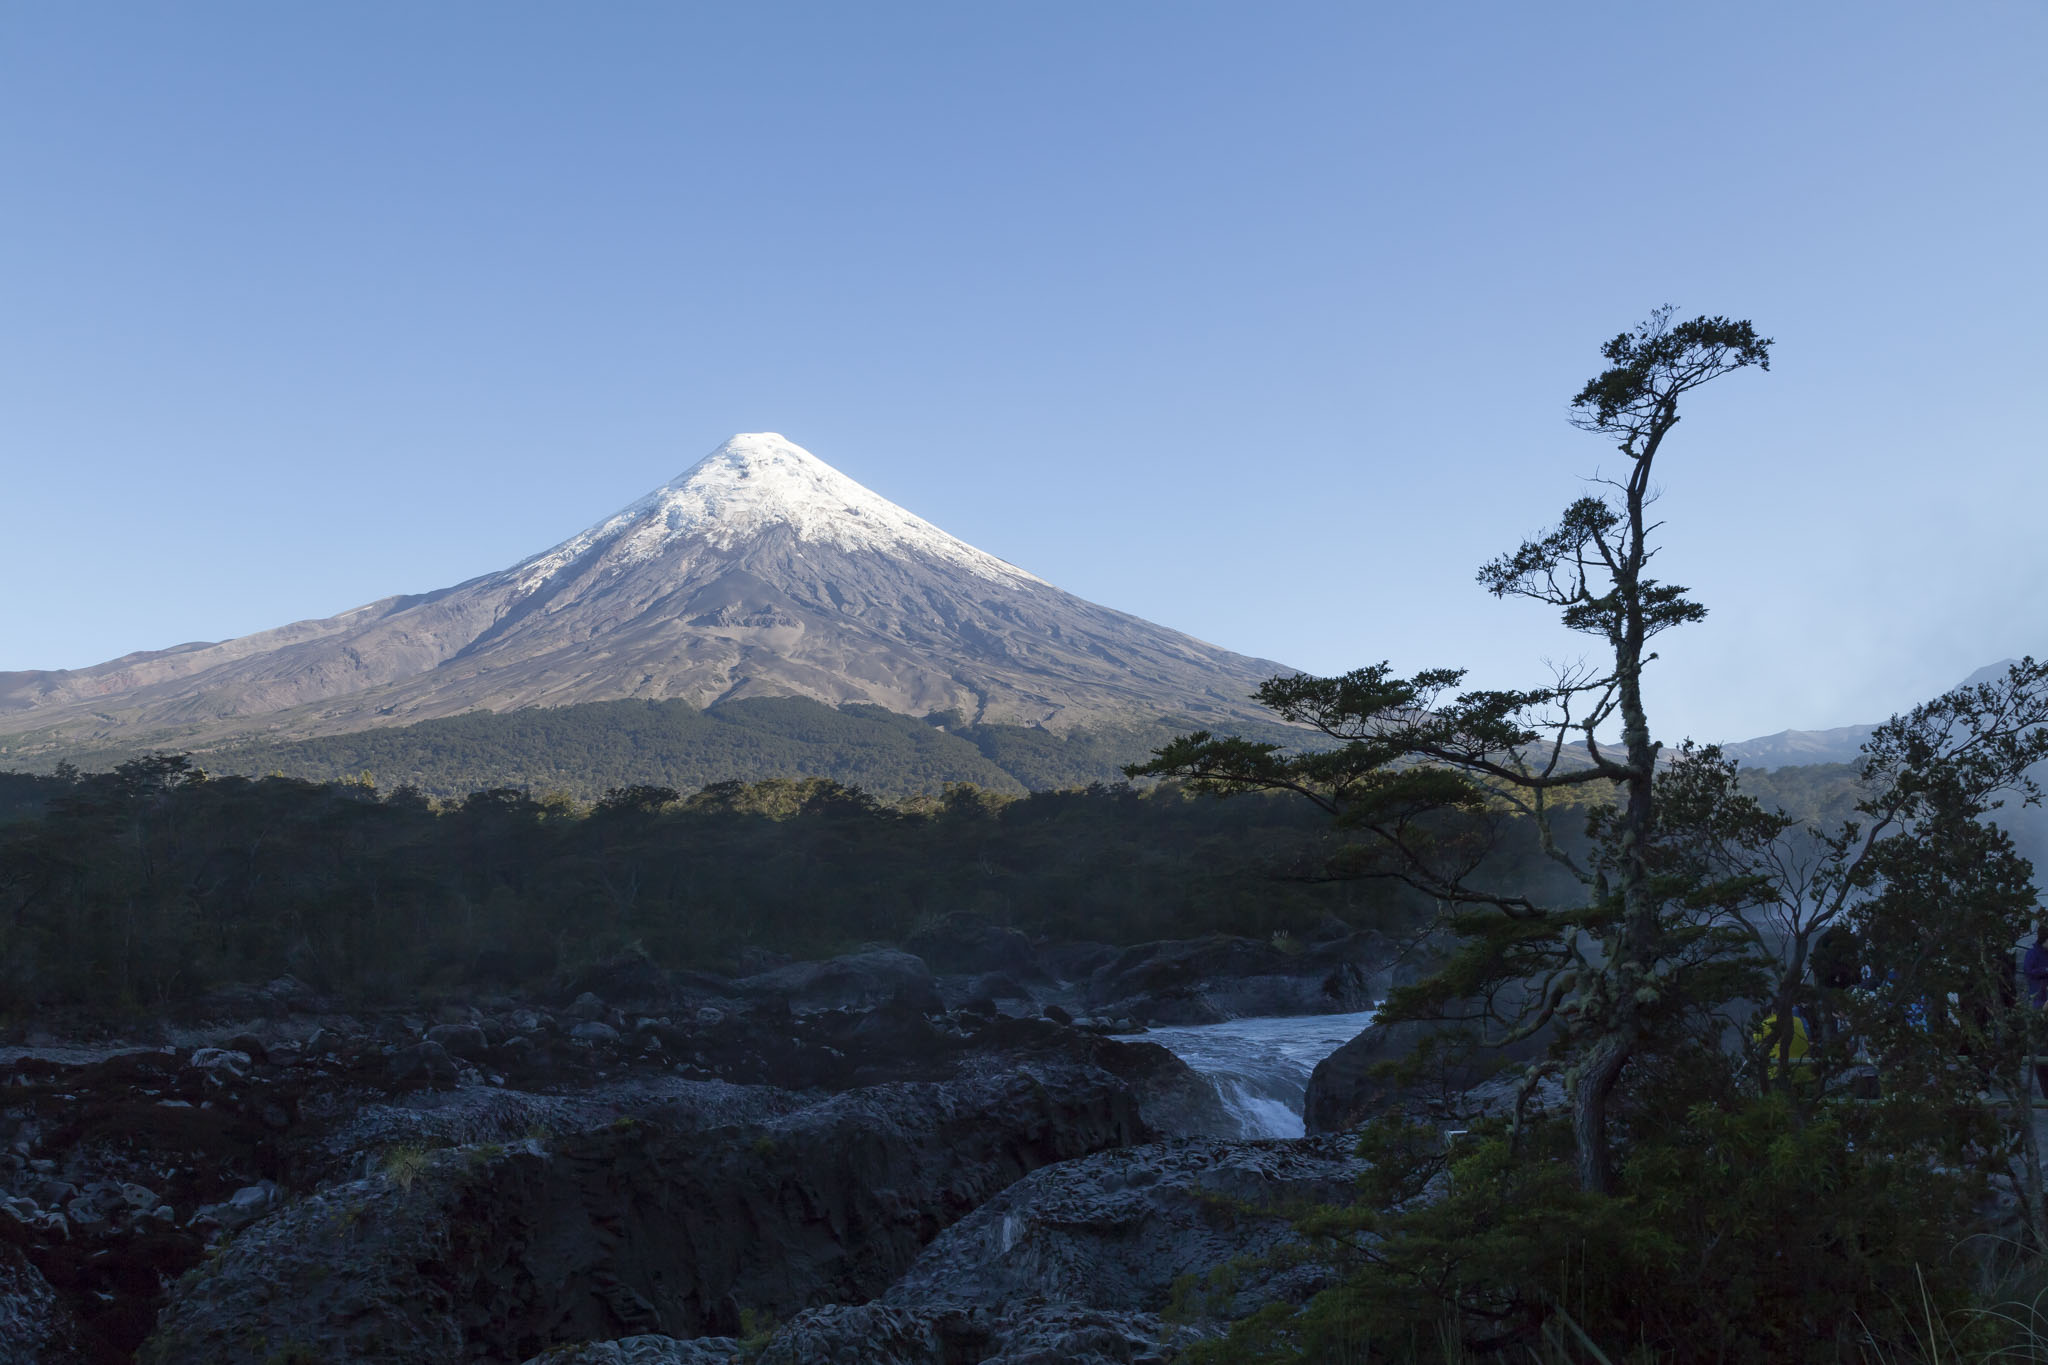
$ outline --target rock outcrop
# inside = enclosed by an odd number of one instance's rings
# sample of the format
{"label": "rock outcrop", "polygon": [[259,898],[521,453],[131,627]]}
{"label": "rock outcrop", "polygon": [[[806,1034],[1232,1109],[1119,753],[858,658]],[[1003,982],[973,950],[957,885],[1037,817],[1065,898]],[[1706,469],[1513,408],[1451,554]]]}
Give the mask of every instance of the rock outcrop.
{"label": "rock outcrop", "polygon": [[1386,966],[1394,957],[1392,946],[1376,934],[1353,934],[1320,943],[1283,945],[1261,940],[1225,936],[1143,944],[1126,949],[1090,972],[1082,992],[1082,1007],[1091,1015],[1147,1025],[1208,1024],[1241,1017],[1357,1012],[1371,1008],[1387,984]]}
{"label": "rock outcrop", "polygon": [[1179,1280],[1237,1261],[1245,1267],[1222,1300],[1210,1306],[1217,1317],[1236,1317],[1273,1298],[1303,1299],[1324,1283],[1320,1270],[1279,1259],[1271,1267],[1250,1264],[1300,1243],[1288,1215],[1303,1206],[1346,1199],[1364,1169],[1347,1137],[1291,1140],[1185,1139],[1109,1151],[1042,1170],[1011,1186],[939,1236],[885,1296],[891,1305],[1057,1303],[1103,1309],[1158,1311],[1167,1307]]}
{"label": "rock outcrop", "polygon": [[379,1174],[319,1191],[241,1233],[213,1263],[180,1285],[141,1360],[267,1364],[282,1345],[324,1358],[404,1365],[427,1360],[520,1359],[556,1342],[658,1332],[681,1337],[738,1331],[742,1308],[786,1318],[815,1303],[860,1301],[878,1294],[938,1232],[1031,1169],[1139,1140],[1147,1133],[1135,1101],[1115,1079],[1091,1068],[989,1069],[989,1074],[940,1083],[903,1083],[841,1094],[737,1133],[667,1127],[658,1116],[501,1147],[470,1147],[391,1160]]}
{"label": "rock outcrop", "polygon": [[992,1309],[949,1306],[906,1308],[874,1303],[860,1306],[830,1306],[809,1311],[778,1330],[756,1357],[761,1365],[1031,1365],[1163,1365],[1187,1345],[1212,1334],[1201,1327],[1169,1322],[1152,1313],[1092,1309],[1063,1304],[1011,1304]]}
{"label": "rock outcrop", "polygon": [[921,956],[934,972],[933,987],[946,1008],[980,1008],[1016,1014],[1051,1010],[1117,1027],[1200,1025],[1247,1017],[1359,1012],[1371,1008],[1395,980],[1399,950],[1380,934],[1354,931],[1335,919],[1307,939],[1258,939],[1220,935],[1188,940],[1162,940],[1122,948],[1096,943],[1034,943],[1021,933],[957,913],[926,926],[904,942],[904,950]]}
{"label": "rock outcrop", "polygon": [[[38,1359],[128,1360],[151,1337],[147,1360],[513,1360],[563,1341],[697,1340],[696,1357],[771,1317],[785,1324],[774,1351],[825,1350],[862,1306],[908,1326],[904,1359],[1134,1359],[1187,1333],[1161,1323],[1162,1287],[1208,1258],[1271,1247],[1285,1221],[1252,1218],[1241,1237],[1208,1238],[1200,1214],[1229,1192],[1327,1191],[1314,1149],[1199,1143],[1112,1164],[1089,1163],[1159,1136],[1238,1133],[1214,1086],[1159,1045],[1108,1036],[1112,1021],[1064,1018],[1098,982],[1106,1002],[1251,999],[1275,980],[1309,1001],[1338,966],[1356,970],[1371,945],[1346,939],[1300,949],[1229,939],[1068,952],[956,916],[919,944],[966,975],[933,974],[918,955],[879,947],[823,963],[768,963],[737,981],[623,961],[591,969],[546,1005],[501,998],[358,1018],[279,1013],[267,1002],[301,995],[295,982],[227,996],[239,1012],[196,1046],[8,1053],[0,1075],[0,1236],[17,1337],[41,1333]],[[936,1237],[966,1217],[981,1242],[954,1241],[952,1288],[933,1261],[899,1295],[891,1288]],[[1021,998],[945,1009],[946,997],[995,978],[1015,983]],[[1016,1180],[1051,1169],[1027,1206],[1001,1200]],[[998,1255],[984,1210],[1001,1210],[1015,1236]],[[1001,1304],[966,1288],[982,1273],[1015,1293]]]}
{"label": "rock outcrop", "polygon": [[799,962],[735,981],[732,988],[743,997],[784,1001],[791,1011],[864,1010],[886,1003],[904,1003],[920,1010],[940,1007],[929,967],[922,959],[909,953],[886,949],[876,949],[819,962]]}
{"label": "rock outcrop", "polygon": [[871,1304],[810,1309],[776,1331],[760,1349],[746,1351],[732,1338],[675,1339],[657,1336],[641,1336],[560,1348],[532,1358],[526,1365],[748,1365],[1165,1365],[1185,1346],[1214,1333],[1201,1327],[1167,1321],[1157,1314],[1097,1310],[1064,1305],[1017,1305],[998,1310],[951,1308],[916,1310]]}
{"label": "rock outcrop", "polygon": [[740,1353],[740,1343],[731,1337],[677,1339],[652,1333],[554,1348],[532,1358],[528,1365],[729,1365]]}
{"label": "rock outcrop", "polygon": [[1446,1026],[1424,1020],[1392,1024],[1375,1023],[1315,1066],[1303,1103],[1304,1124],[1309,1133],[1335,1133],[1354,1129],[1385,1114],[1397,1112],[1419,1119],[1462,1119],[1474,1113],[1501,1108],[1500,1084],[1488,1084],[1510,1069],[1540,1058],[1548,1045],[1547,1032],[1494,1051],[1474,1052],[1450,1046],[1428,1050],[1409,1076],[1388,1075],[1393,1064],[1414,1058],[1419,1049],[1436,1042],[1449,1042]]}
{"label": "rock outcrop", "polygon": [[69,1309],[43,1275],[12,1242],[0,1236],[0,1359],[15,1365],[81,1365],[94,1359]]}
{"label": "rock outcrop", "polygon": [[1044,1168],[1012,1185],[936,1239],[882,1298],[865,1304],[820,1305],[794,1316],[746,1354],[732,1338],[686,1341],[649,1337],[589,1344],[536,1357],[532,1365],[697,1365],[746,1359],[770,1365],[1159,1365],[1267,1301],[1304,1301],[1330,1278],[1300,1241],[1286,1215],[1295,1205],[1341,1199],[1363,1170],[1346,1140],[1324,1139],[1261,1142],[1175,1141],[1110,1151]]}
{"label": "rock outcrop", "polygon": [[992,973],[1006,974],[1020,980],[1044,980],[1048,974],[1041,947],[1020,931],[991,924],[975,915],[954,913],[921,928],[903,942],[904,950],[921,958],[933,972],[950,975],[974,976]]}

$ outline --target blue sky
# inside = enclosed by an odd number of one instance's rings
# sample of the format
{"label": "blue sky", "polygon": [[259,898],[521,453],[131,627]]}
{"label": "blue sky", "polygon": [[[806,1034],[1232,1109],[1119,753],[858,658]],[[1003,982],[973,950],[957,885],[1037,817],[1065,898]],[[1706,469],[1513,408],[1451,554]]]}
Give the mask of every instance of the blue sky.
{"label": "blue sky", "polygon": [[777,430],[938,525],[1084,596],[1295,667],[1468,665],[1483,684],[1530,684],[1581,647],[1533,606],[1495,603],[1472,583],[1477,564],[1545,525],[1611,453],[1563,421],[1601,341],[1661,303],[1752,318],[1779,342],[1775,367],[1703,392],[1666,451],[1663,571],[1709,603],[1707,624],[1669,637],[1650,696],[1664,733],[1722,739],[1880,718],[2003,656],[2046,649],[2048,350],[2048,11],[2037,3],[1628,5],[1102,4],[77,4],[13,0],[0,23],[0,669],[81,666],[131,650],[234,635],[492,571],[558,541],[677,473],[736,430]]}

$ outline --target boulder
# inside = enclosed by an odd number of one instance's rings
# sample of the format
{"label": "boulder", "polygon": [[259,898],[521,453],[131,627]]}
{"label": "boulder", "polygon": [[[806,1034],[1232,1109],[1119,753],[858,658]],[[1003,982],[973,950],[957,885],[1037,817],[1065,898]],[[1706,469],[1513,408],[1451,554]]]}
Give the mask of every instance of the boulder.
{"label": "boulder", "polygon": [[1097,1017],[1129,1020],[1146,1025],[1187,1025],[1213,1023],[1239,1017],[1361,1012],[1371,1008],[1394,952],[1377,934],[1362,933],[1311,944],[1216,935],[1204,939],[1163,941],[1130,947],[1095,969],[1084,986],[1084,1005]]}
{"label": "boulder", "polygon": [[991,924],[977,916],[956,912],[919,929],[903,942],[904,950],[921,958],[934,973],[975,975],[1001,972],[1022,981],[1046,976],[1032,941],[1020,931]]}
{"label": "boulder", "polygon": [[230,1231],[238,1230],[258,1220],[281,1201],[282,1193],[274,1183],[267,1181],[238,1189],[226,1201],[202,1206],[194,1217],[195,1225],[213,1224]]}
{"label": "boulder", "polygon": [[733,988],[747,997],[780,999],[798,1013],[833,1009],[862,1010],[896,999],[935,1012],[939,1006],[930,970],[921,958],[891,949],[875,949],[819,962],[794,963],[736,981]]}
{"label": "boulder", "polygon": [[328,1002],[313,988],[293,976],[286,974],[270,981],[260,990],[265,1003],[275,1012],[296,1013],[318,1013],[325,1010]]}
{"label": "boulder", "polygon": [[905,1061],[936,1056],[953,1049],[953,1042],[940,1032],[922,1011],[902,1000],[890,1000],[865,1013],[839,1038],[847,1051],[862,1053],[862,1059],[885,1064],[900,1064]]}
{"label": "boulder", "polygon": [[434,1041],[424,1041],[413,1046],[398,1050],[389,1058],[386,1068],[386,1078],[393,1088],[431,1087],[442,1088],[453,1086],[459,1078],[459,1067],[444,1047]]}
{"label": "boulder", "polygon": [[1503,1049],[1474,1054],[1448,1045],[1410,1080],[1380,1074],[1383,1068],[1410,1057],[1423,1044],[1442,1035],[1448,1044],[1447,1025],[1427,1020],[1388,1024],[1376,1022],[1320,1062],[1311,1074],[1303,1104],[1304,1125],[1310,1134],[1351,1130],[1392,1111],[1423,1119],[1457,1118],[1471,1108],[1464,1098],[1510,1066],[1539,1059],[1548,1047],[1548,1031]]}
{"label": "boulder", "polygon": [[72,1232],[94,1236],[106,1230],[117,1202],[104,1199],[100,1189],[96,1188],[69,1201],[63,1209]]}
{"label": "boulder", "polygon": [[230,1074],[238,1078],[246,1075],[254,1063],[248,1052],[212,1047],[203,1047],[195,1050],[187,1060],[187,1065],[200,1071],[212,1073],[217,1072]]}
{"label": "boulder", "polygon": [[1041,1064],[1041,1060],[1084,1064],[1115,1076],[1136,1099],[1147,1124],[1163,1136],[1236,1135],[1243,1131],[1221,1100],[1214,1084],[1162,1045],[1139,1040],[1117,1039],[1039,1019],[999,1016],[978,1025],[967,1042],[973,1054],[1003,1064]]}
{"label": "boulder", "polygon": [[[1365,1168],[1348,1137],[1283,1140],[1183,1139],[1100,1153],[1037,1171],[1011,1186],[940,1235],[884,1297],[891,1306],[948,1303],[995,1307],[1018,1301],[1054,1302],[1099,1309],[1157,1311],[1169,1306],[1176,1280],[1242,1257],[1258,1257],[1300,1242],[1287,1213],[1291,1204],[1336,1202],[1348,1197]],[[1325,1270],[1302,1266],[1245,1275],[1217,1316],[1239,1317],[1276,1297],[1299,1302],[1328,1282]],[[1230,1219],[1215,1216],[1220,1203],[1232,1208]]]}
{"label": "boulder", "polygon": [[644,955],[630,953],[585,969],[570,982],[568,993],[594,995],[610,1006],[638,1013],[662,1013],[671,1008],[676,992],[670,974]]}
{"label": "boulder", "polygon": [[430,1028],[426,1034],[426,1041],[437,1044],[453,1057],[472,1060],[482,1057],[489,1048],[489,1041],[483,1028],[471,1023],[446,1023]]}

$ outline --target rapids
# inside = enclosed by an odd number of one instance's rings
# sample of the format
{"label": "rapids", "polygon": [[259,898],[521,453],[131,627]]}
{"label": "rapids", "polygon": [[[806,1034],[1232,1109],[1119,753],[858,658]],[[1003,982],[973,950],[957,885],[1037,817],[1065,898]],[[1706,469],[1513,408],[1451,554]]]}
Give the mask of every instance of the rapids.
{"label": "rapids", "polygon": [[1223,1103],[1246,1137],[1301,1137],[1305,1132],[1302,1111],[1308,1080],[1316,1064],[1364,1030],[1374,1017],[1372,1011],[1345,1014],[1247,1018],[1200,1026],[1158,1027],[1129,1037],[1165,1046],[1214,1084]]}

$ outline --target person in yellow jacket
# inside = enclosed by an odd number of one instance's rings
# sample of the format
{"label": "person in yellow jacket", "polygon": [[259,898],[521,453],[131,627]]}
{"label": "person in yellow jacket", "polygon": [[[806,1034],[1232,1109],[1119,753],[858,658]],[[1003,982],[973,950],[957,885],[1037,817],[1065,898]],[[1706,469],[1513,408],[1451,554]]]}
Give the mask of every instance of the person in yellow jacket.
{"label": "person in yellow jacket", "polygon": [[1806,1021],[1801,1012],[1795,1009],[1791,1017],[1791,1026],[1786,1037],[1773,1044],[1772,1040],[1777,1030],[1777,1016],[1773,1014],[1762,1016],[1753,1033],[1753,1038],[1759,1046],[1770,1045],[1770,1074],[1778,1079],[1805,1075],[1810,1059],[1811,1040]]}

